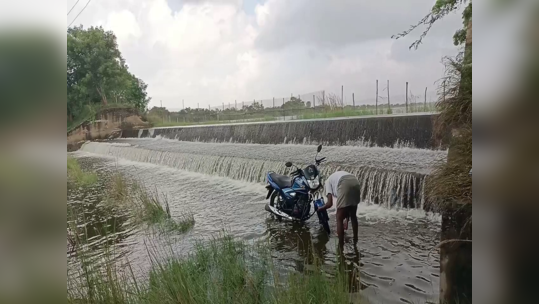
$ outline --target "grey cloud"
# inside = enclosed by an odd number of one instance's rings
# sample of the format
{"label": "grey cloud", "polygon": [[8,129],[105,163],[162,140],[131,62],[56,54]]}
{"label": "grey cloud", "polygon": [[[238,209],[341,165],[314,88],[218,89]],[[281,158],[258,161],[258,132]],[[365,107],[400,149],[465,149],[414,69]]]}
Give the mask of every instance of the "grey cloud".
{"label": "grey cloud", "polygon": [[329,48],[339,47],[371,40],[383,38],[389,39],[392,35],[401,32],[420,19],[429,11],[433,4],[434,0],[412,0],[408,1],[396,0],[357,1],[351,0],[336,1],[318,0],[295,0],[286,3],[287,7],[274,14],[270,11],[267,24],[262,27],[256,42],[256,47],[265,50],[273,50],[286,47],[293,44],[306,44]]}
{"label": "grey cloud", "polygon": [[241,0],[167,0],[167,2],[169,6],[173,11],[177,11],[181,10],[181,9],[184,4],[203,4],[207,3],[222,4],[232,4],[236,6],[237,6],[241,5],[243,1]]}

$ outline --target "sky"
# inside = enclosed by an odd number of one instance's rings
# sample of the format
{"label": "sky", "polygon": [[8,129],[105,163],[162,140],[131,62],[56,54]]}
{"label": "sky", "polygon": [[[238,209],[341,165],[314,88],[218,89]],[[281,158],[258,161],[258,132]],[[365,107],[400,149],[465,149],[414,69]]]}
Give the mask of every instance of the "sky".
{"label": "sky", "polygon": [[[432,7],[434,0],[341,0],[335,1],[317,0],[109,0],[92,0],[72,25],[101,26],[116,33],[120,51],[134,74],[148,84],[148,94],[152,98],[149,107],[162,105],[170,109],[181,109],[183,99],[185,107],[199,107],[217,106],[223,103],[268,99],[321,91],[340,94],[342,85],[347,103],[354,92],[356,104],[375,102],[376,80],[380,81],[379,95],[385,95],[386,80],[390,80],[391,97],[405,96],[405,83],[409,82],[411,94],[422,94],[427,86],[430,100],[435,97],[436,83],[443,75],[444,68],[441,62],[442,56],[455,56],[459,49],[452,44],[452,34],[462,26],[461,13],[456,11],[435,25],[418,50],[409,50],[409,46],[420,34],[422,29],[401,40],[390,39],[392,35],[401,32],[422,18]],[[86,0],[80,0],[67,19],[68,25],[86,4]],[[68,11],[77,0],[67,0]]]}

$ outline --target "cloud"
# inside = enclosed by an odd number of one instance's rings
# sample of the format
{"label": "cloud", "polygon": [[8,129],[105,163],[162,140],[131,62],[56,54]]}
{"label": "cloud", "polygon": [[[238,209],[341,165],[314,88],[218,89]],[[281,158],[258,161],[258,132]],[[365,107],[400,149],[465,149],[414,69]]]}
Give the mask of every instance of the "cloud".
{"label": "cloud", "polygon": [[288,47],[295,44],[304,44],[328,48],[338,48],[350,45],[383,38],[389,39],[392,35],[400,32],[419,20],[428,12],[434,1],[426,0],[409,0],[405,1],[393,0],[344,0],[336,2],[321,0],[298,0],[294,1],[276,0],[269,0],[259,7],[257,16],[264,25],[256,42],[258,48],[270,50]]}
{"label": "cloud", "polygon": [[[460,15],[450,16],[434,28],[418,51],[408,51],[408,46],[417,35],[401,40],[390,40],[391,35],[404,29],[421,18],[432,7],[432,0],[339,1],[339,5],[329,1],[315,0],[268,0],[255,6],[253,14],[245,11],[243,1],[196,1],[148,0],[93,1],[76,22],[86,26],[101,25],[117,34],[120,49],[133,73],[148,83],[148,91],[153,100],[151,106],[158,105],[161,99],[165,107],[180,108],[184,99],[186,106],[211,106],[256,99],[268,99],[321,90],[339,92],[343,84],[347,98],[354,92],[357,100],[374,99],[376,78],[385,83],[386,78],[397,84],[409,81],[412,87],[433,87],[433,83],[442,76],[443,68],[440,62],[441,56],[456,54],[451,35],[461,26]],[[68,9],[74,4],[68,3]]]}

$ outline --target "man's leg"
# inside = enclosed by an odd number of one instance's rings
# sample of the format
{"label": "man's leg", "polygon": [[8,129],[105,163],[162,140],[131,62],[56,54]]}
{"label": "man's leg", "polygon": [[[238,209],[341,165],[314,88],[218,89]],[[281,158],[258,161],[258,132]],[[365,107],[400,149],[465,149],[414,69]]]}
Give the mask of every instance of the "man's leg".
{"label": "man's leg", "polygon": [[358,229],[357,210],[357,205],[353,206],[348,207],[351,209],[349,213],[352,224],[353,232],[353,236],[354,244],[357,244],[358,240]]}
{"label": "man's leg", "polygon": [[344,231],[343,222],[346,217],[346,209],[344,208],[338,208],[336,212],[337,228],[337,233],[339,241],[339,251],[341,252],[343,251],[344,243]]}

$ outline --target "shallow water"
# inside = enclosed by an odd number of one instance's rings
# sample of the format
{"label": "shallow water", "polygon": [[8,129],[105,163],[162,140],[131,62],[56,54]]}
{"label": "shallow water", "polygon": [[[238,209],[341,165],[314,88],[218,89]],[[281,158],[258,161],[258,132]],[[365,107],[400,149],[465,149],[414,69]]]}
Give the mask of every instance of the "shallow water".
{"label": "shallow water", "polygon": [[[151,235],[131,225],[126,217],[97,204],[104,190],[98,186],[88,193],[78,189],[72,189],[68,196],[68,203],[78,205],[84,212],[88,227],[109,225],[114,232],[113,242],[122,248],[119,254],[128,258],[142,274],[148,269],[149,262],[147,246],[169,246],[180,255],[190,251],[197,240],[215,237],[224,230],[236,237],[247,241],[264,240],[269,244],[275,258],[288,268],[302,271],[305,264],[311,262],[308,253],[312,248],[328,269],[334,266],[336,259],[336,242],[334,210],[329,212],[332,235],[328,237],[314,218],[303,224],[276,221],[264,210],[266,190],[261,182],[251,182],[224,177],[181,170],[165,166],[84,152],[73,153],[84,165],[106,175],[113,170],[121,171],[126,177],[139,180],[147,187],[156,188],[167,196],[173,217],[178,217],[188,211],[193,212],[196,222],[193,229],[182,235],[172,235],[173,242],[166,242],[158,236]],[[361,264],[362,294],[375,303],[422,303],[428,300],[435,302],[438,293],[439,279],[438,252],[434,251],[429,255],[430,249],[435,246],[439,238],[440,218],[435,215],[430,215],[421,210],[388,209],[379,205],[362,204],[358,209],[361,260],[351,244],[352,232],[350,228],[346,236],[345,255],[348,262]],[[223,146],[201,146],[207,148],[189,152],[212,153],[211,149]],[[93,235],[93,241],[98,252],[100,241],[100,234]],[[183,145],[186,150],[194,145],[176,142],[169,145]],[[152,149],[148,139],[147,146],[138,148]],[[161,150],[165,144],[161,142]]]}

